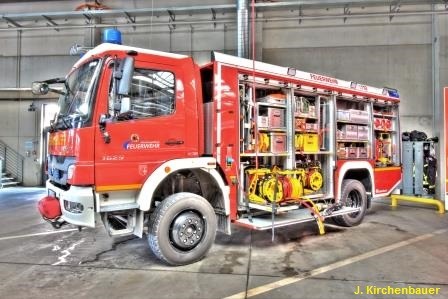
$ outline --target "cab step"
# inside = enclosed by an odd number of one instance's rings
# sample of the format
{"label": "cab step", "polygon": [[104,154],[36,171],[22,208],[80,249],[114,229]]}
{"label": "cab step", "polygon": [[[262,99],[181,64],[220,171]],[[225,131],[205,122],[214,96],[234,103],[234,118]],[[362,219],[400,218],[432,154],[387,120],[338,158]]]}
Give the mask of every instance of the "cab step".
{"label": "cab step", "polygon": [[125,204],[120,204],[106,205],[100,206],[100,212],[105,212],[120,211],[131,210],[139,208],[139,204],[137,203],[123,203]]}

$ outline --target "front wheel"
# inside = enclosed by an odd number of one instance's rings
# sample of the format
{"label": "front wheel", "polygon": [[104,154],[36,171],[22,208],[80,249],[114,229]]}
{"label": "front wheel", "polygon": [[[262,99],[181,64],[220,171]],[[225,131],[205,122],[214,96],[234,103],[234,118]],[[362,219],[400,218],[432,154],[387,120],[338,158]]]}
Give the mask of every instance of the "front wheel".
{"label": "front wheel", "polygon": [[341,204],[344,206],[353,208],[357,208],[361,209],[357,212],[352,213],[339,216],[333,218],[336,224],[343,226],[349,227],[359,225],[362,221],[366,212],[367,208],[367,198],[366,191],[363,184],[359,180],[347,179],[342,182],[341,195]]}
{"label": "front wheel", "polygon": [[168,196],[165,200],[160,203],[150,217],[148,242],[151,249],[156,256],[163,261],[171,265],[182,265],[195,262],[203,258],[208,251],[215,240],[217,223],[215,214],[213,209],[209,202],[202,197],[192,193],[183,192]]}

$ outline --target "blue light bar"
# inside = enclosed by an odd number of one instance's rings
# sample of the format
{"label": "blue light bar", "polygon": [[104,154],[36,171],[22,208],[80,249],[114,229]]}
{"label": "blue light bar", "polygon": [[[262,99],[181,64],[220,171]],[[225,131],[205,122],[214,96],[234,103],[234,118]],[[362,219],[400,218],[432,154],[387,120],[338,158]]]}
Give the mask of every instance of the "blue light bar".
{"label": "blue light bar", "polygon": [[121,33],[119,30],[112,28],[108,28],[103,30],[103,42],[105,43],[109,43],[121,45],[122,44]]}

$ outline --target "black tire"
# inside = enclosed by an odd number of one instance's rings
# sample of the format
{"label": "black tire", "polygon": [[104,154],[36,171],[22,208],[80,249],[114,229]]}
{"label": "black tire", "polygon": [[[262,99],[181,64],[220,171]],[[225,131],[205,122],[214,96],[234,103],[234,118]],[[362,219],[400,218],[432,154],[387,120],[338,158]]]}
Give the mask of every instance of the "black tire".
{"label": "black tire", "polygon": [[149,245],[154,254],[161,260],[171,265],[183,265],[195,262],[203,258],[206,254],[215,240],[217,223],[215,214],[213,209],[209,202],[202,197],[192,193],[183,192],[168,196],[164,201],[160,203],[150,217],[148,240]]}
{"label": "black tire", "polygon": [[358,225],[361,223],[365,215],[367,208],[367,195],[364,186],[360,181],[351,179],[343,180],[341,191],[341,205],[349,207],[359,207],[361,211],[334,217],[333,219],[336,224],[341,226],[350,227]]}

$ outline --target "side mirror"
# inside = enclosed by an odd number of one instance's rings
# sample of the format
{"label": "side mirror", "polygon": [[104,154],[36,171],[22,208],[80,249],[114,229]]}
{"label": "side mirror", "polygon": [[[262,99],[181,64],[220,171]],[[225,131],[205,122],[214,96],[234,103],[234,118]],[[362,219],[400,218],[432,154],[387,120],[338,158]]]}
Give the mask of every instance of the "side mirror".
{"label": "side mirror", "polygon": [[134,69],[134,61],[135,61],[133,57],[127,56],[122,62],[120,65],[118,72],[120,73],[116,75],[120,76],[121,74],[121,78],[119,81],[118,90],[118,94],[121,95],[129,95]]}
{"label": "side mirror", "polygon": [[32,82],[32,88],[31,90],[34,95],[44,95],[48,93],[50,89],[48,84],[44,82],[40,82],[34,81],[36,82]]}

